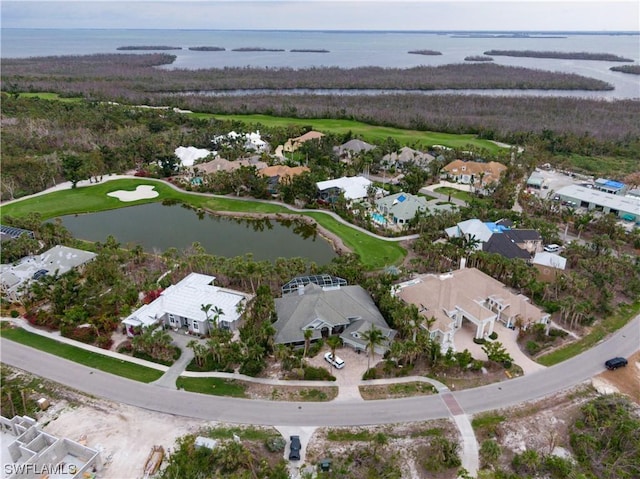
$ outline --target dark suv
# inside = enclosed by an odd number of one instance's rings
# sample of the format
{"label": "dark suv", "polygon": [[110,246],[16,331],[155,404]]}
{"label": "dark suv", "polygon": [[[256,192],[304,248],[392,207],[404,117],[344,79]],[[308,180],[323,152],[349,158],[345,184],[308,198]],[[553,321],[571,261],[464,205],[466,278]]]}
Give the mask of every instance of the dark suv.
{"label": "dark suv", "polygon": [[299,436],[295,435],[290,436],[290,447],[289,460],[300,460],[301,442]]}
{"label": "dark suv", "polygon": [[616,357],[606,361],[605,364],[606,368],[610,370],[613,370],[618,368],[627,366],[628,362],[626,358],[620,357]]}

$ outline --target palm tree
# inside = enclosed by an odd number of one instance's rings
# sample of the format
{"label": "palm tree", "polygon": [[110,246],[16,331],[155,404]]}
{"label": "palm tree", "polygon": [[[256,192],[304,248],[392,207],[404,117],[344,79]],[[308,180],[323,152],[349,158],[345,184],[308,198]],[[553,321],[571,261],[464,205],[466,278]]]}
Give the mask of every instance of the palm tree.
{"label": "palm tree", "polygon": [[213,310],[213,316],[212,320],[213,328],[216,329],[218,328],[218,322],[219,318],[225,314],[222,308],[218,307],[219,306],[214,306],[212,312]]}
{"label": "palm tree", "polygon": [[311,329],[307,329],[305,330],[304,331],[304,338],[305,342],[303,356],[303,361],[306,356],[308,352],[310,344],[310,341],[313,335],[313,330]]}
{"label": "palm tree", "polygon": [[335,353],[337,348],[341,346],[342,342],[341,338],[335,335],[328,338],[327,339],[327,345],[330,347],[331,353],[332,358],[335,358]]}
{"label": "palm tree", "polygon": [[362,337],[366,343],[366,349],[369,353],[368,358],[368,365],[367,370],[371,369],[370,368],[370,361],[375,353],[375,348],[380,345],[383,344],[384,338],[383,332],[372,324],[370,329],[363,333]]}

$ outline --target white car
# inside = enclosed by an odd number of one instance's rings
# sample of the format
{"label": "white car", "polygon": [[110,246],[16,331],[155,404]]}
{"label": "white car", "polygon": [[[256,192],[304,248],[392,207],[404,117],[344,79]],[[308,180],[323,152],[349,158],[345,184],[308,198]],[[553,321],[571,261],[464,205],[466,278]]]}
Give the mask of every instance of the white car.
{"label": "white car", "polygon": [[333,366],[338,369],[344,368],[345,364],[345,363],[342,359],[337,356],[333,357],[331,353],[332,352],[326,352],[324,356],[325,360]]}
{"label": "white car", "polygon": [[544,248],[543,248],[545,252],[553,252],[551,253],[559,252],[561,248],[559,245],[555,244],[551,244],[544,246]]}

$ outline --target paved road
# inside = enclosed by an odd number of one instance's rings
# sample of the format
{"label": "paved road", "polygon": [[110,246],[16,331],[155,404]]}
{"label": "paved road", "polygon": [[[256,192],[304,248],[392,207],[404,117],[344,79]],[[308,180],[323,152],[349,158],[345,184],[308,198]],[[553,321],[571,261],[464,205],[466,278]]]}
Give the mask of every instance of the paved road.
{"label": "paved road", "polygon": [[[301,403],[241,399],[203,395],[159,387],[118,377],[50,355],[2,338],[2,362],[89,394],[151,410],[190,417],[244,424],[289,426],[339,426],[380,424],[429,420],[449,417],[449,411],[439,395],[380,401],[353,402]],[[640,348],[640,315],[606,341],[602,342],[589,351],[563,363],[523,377],[479,388],[454,392],[453,396],[468,414],[515,405],[547,396],[580,383],[603,370],[604,361],[613,356],[628,356]]]}

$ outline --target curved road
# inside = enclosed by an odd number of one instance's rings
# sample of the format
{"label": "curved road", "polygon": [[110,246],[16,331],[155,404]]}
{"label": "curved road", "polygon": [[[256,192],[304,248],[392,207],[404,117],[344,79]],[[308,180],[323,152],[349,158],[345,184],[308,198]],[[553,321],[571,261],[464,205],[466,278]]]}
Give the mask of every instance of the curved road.
{"label": "curved road", "polygon": [[[378,401],[308,403],[255,400],[213,396],[167,389],[114,376],[7,340],[1,339],[2,362],[92,395],[155,411],[188,417],[244,424],[290,426],[348,426],[420,421],[449,417],[449,411],[439,395]],[[640,348],[640,314],[628,324],[609,338],[583,354],[552,367],[516,379],[453,393],[460,406],[469,414],[511,406],[548,396],[583,382],[603,370],[604,361],[613,356],[629,356]]]}

